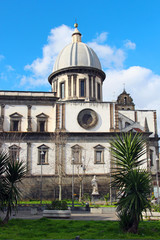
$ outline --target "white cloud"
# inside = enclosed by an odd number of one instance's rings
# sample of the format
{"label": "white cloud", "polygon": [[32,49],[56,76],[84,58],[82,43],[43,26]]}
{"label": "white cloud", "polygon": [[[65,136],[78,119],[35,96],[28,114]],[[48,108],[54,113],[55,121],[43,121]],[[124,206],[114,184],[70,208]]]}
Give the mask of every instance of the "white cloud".
{"label": "white cloud", "polygon": [[30,76],[23,76],[21,80],[21,85],[32,83],[32,86],[44,85],[47,83],[47,79],[49,75],[52,71],[54,62],[58,54],[63,48],[65,46],[69,43],[71,42],[71,36],[74,30],[65,25],[62,25],[62,26],[52,29],[48,38],[47,44],[43,47],[42,52],[42,58],[38,58],[33,61],[32,64],[29,64],[25,66],[25,70],[29,70],[31,72]]}
{"label": "white cloud", "polygon": [[124,46],[128,49],[134,50],[136,48],[136,44],[132,42],[129,40],[125,40],[124,42]]}
{"label": "white cloud", "polygon": [[136,107],[140,108],[144,108],[144,107],[148,109],[152,106],[153,109],[155,109],[154,104],[151,103],[155,103],[158,101],[160,104],[160,96],[159,92],[160,86],[160,76],[155,74],[149,69],[142,67],[138,66],[134,66],[127,69],[119,70],[110,70],[106,71],[106,79],[104,83],[104,87],[103,89],[104,95],[104,99],[107,100],[113,100],[113,96],[115,95],[117,99],[117,97],[123,90],[123,86],[124,82],[125,84],[126,91],[130,93],[136,105]]}
{"label": "white cloud", "polygon": [[120,48],[118,49],[115,47],[110,47],[109,45],[105,44],[102,45],[95,41],[91,41],[93,42],[89,42],[88,44],[96,53],[100,59],[101,63],[104,69],[105,68],[122,68],[123,66],[123,64],[126,58],[126,56],[125,52],[121,49]]}
{"label": "white cloud", "polygon": [[10,65],[7,65],[6,67],[8,72],[9,71],[10,72],[16,70]]}
{"label": "white cloud", "polygon": [[107,32],[103,32],[99,35],[97,35],[97,38],[92,41],[94,41],[98,43],[104,43],[107,39],[108,33]]}

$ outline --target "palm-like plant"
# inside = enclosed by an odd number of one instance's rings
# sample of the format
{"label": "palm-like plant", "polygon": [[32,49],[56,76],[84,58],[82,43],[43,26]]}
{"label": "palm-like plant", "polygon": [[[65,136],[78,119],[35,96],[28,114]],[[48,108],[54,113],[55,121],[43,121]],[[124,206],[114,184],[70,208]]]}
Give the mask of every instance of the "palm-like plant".
{"label": "palm-like plant", "polygon": [[6,182],[5,173],[7,164],[9,160],[9,155],[5,152],[1,151],[0,154],[0,208],[2,211],[4,207],[4,203],[6,198]]}
{"label": "palm-like plant", "polygon": [[1,152],[0,153],[0,202],[2,209],[1,209],[2,211],[5,205],[7,207],[7,211],[6,216],[3,221],[3,223],[7,223],[9,219],[9,217],[12,211],[12,209],[16,207],[18,198],[20,197],[20,192],[19,188],[17,184],[22,180],[26,173],[26,169],[25,166],[22,161],[18,160],[14,161],[12,161],[7,153]]}
{"label": "palm-like plant", "polygon": [[125,134],[120,137],[118,135],[116,140],[115,138],[111,144],[111,149],[112,155],[114,159],[112,164],[114,165],[112,175],[113,177],[112,186],[118,188],[119,192],[118,196],[119,200],[117,204],[117,210],[120,221],[121,226],[124,230],[135,233],[137,232],[139,222],[142,216],[142,211],[144,211],[148,208],[150,208],[150,202],[147,198],[150,196],[151,188],[151,178],[148,172],[140,167],[146,160],[141,158],[145,153],[145,141],[142,135],[138,134],[134,135],[130,133],[131,134]]}

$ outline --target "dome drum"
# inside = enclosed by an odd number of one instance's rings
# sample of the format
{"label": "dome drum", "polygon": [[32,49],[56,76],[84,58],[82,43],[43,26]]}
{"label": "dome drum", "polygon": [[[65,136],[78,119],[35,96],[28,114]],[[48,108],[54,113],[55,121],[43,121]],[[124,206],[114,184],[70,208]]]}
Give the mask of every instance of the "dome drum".
{"label": "dome drum", "polygon": [[52,80],[57,77],[61,75],[67,74],[70,73],[70,74],[83,73],[89,74],[100,77],[103,83],[103,80],[104,82],[106,76],[104,72],[103,71],[96,68],[94,68],[83,66],[77,66],[79,67],[75,66],[77,67],[73,67],[61,69],[54,72],[49,75],[48,80],[50,84],[52,84]]}
{"label": "dome drum", "polygon": [[63,101],[73,100],[94,101],[102,101],[102,85],[105,78],[105,74],[102,70],[100,62],[95,52],[88,46],[84,43],[81,42],[81,34],[77,28],[78,25],[76,24],[76,28],[72,35],[72,43],[68,44],[60,53],[57,58],[55,62],[52,74],[48,78],[49,83],[52,85],[52,92],[54,92],[56,97]]}

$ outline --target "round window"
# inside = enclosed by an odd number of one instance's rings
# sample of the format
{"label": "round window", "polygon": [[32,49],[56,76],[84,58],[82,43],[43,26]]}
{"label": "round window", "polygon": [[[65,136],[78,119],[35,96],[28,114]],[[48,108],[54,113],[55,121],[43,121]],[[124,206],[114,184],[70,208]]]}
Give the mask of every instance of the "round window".
{"label": "round window", "polygon": [[80,111],[78,115],[78,118],[77,119],[80,126],[86,129],[88,129],[92,128],[96,125],[98,121],[98,117],[95,111],[91,109],[85,109],[81,111]]}

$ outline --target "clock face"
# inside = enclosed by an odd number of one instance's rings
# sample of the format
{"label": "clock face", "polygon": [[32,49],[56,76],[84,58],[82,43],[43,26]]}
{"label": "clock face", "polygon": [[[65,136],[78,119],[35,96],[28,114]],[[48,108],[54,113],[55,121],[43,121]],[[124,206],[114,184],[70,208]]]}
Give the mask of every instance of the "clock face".
{"label": "clock face", "polygon": [[94,125],[95,127],[98,121],[98,117],[97,114],[94,110],[87,108],[89,109],[85,109],[81,111],[80,111],[77,118],[79,125],[85,129],[89,129],[94,127]]}

